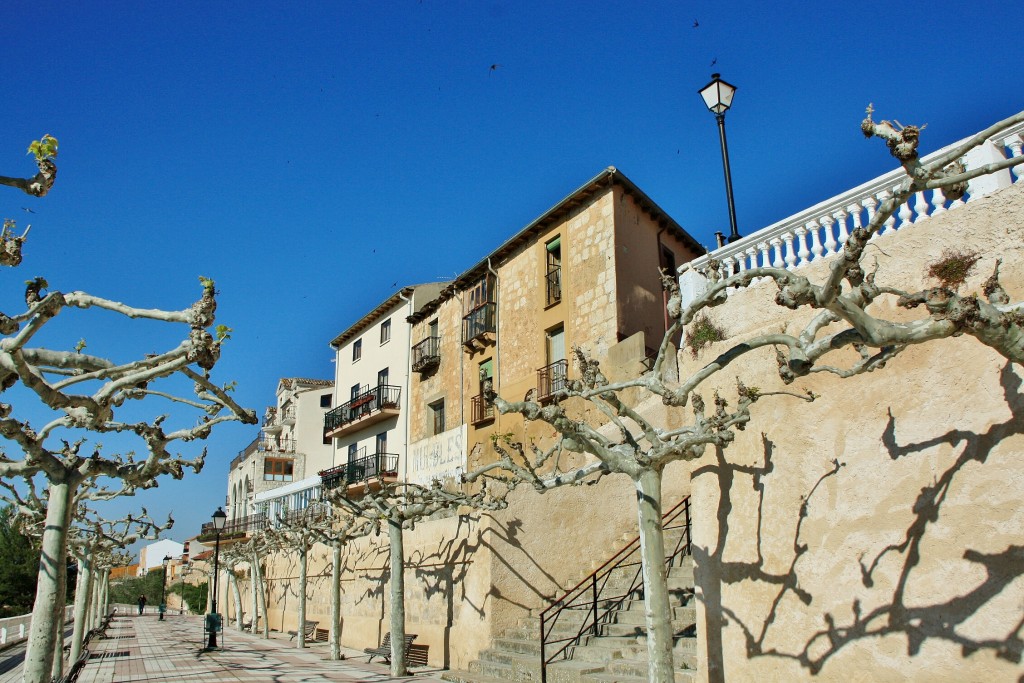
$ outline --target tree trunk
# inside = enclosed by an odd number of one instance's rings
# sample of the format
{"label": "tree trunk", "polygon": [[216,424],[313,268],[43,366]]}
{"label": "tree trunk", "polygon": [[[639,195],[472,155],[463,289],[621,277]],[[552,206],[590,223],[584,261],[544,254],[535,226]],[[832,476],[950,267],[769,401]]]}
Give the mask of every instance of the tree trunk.
{"label": "tree trunk", "polygon": [[85,634],[89,629],[89,604],[92,598],[93,580],[92,559],[91,554],[87,554],[78,561],[79,574],[76,589],[74,609],[74,624],[69,661],[73,663],[81,656]]}
{"label": "tree trunk", "polygon": [[388,519],[390,547],[391,583],[390,627],[391,635],[391,677],[407,676],[405,649],[404,557],[403,529],[401,520]]}
{"label": "tree trunk", "polygon": [[331,595],[330,653],[330,660],[338,660],[342,659],[340,647],[340,622],[341,618],[340,603],[341,599],[340,582],[341,541],[334,541],[332,548],[333,552]]}
{"label": "tree trunk", "polygon": [[66,577],[67,532],[71,522],[73,487],[67,482],[50,482],[45,526],[42,537],[40,563],[30,632],[24,666],[24,683],[46,683],[52,671],[55,653],[61,650],[63,643],[57,636],[63,633],[63,611]]}
{"label": "tree trunk", "polygon": [[298,597],[298,614],[297,635],[296,640],[298,649],[305,649],[305,643],[306,594],[307,582],[308,552],[307,542],[305,538],[301,538],[299,548],[299,574]]}
{"label": "tree trunk", "polygon": [[233,567],[229,572],[232,590],[236,621],[236,626],[238,630],[243,630],[243,615],[241,593],[237,577]]}
{"label": "tree trunk", "polygon": [[89,626],[90,630],[99,627],[100,619],[100,602],[102,590],[103,570],[96,569],[93,574],[93,580],[90,592],[89,619]]}
{"label": "tree trunk", "polygon": [[263,637],[269,640],[270,634],[269,619],[266,610],[266,605],[265,590],[262,572],[259,562],[258,554],[253,553],[253,589],[257,594],[259,605],[259,611],[263,616]]}
{"label": "tree trunk", "polygon": [[662,471],[645,470],[636,481],[639,531],[641,551],[649,668],[648,679],[653,683],[670,683],[674,680],[673,645],[673,636],[662,523],[661,494]]}
{"label": "tree trunk", "polygon": [[103,571],[102,590],[99,602],[99,614],[101,618],[104,617],[108,614],[109,604],[109,586],[111,569],[108,567]]}
{"label": "tree trunk", "polygon": [[250,564],[250,581],[251,619],[250,632],[256,634],[259,617],[259,600],[257,592],[255,555]]}

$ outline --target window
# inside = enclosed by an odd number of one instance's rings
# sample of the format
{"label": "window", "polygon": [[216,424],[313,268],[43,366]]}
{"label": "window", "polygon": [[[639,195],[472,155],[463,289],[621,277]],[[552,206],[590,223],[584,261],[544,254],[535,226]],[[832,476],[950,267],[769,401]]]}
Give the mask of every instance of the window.
{"label": "window", "polygon": [[332,404],[332,394],[324,394],[320,396],[320,408],[330,408]]}
{"label": "window", "polygon": [[358,339],[353,342],[352,349],[352,361],[355,362],[361,359],[361,347],[362,346],[361,339]]}
{"label": "window", "polygon": [[289,459],[267,458],[264,462],[264,481],[273,481],[290,482],[293,478],[293,461]]}
{"label": "window", "polygon": [[358,384],[356,384],[351,387],[350,392],[350,399],[355,400],[361,392],[361,386]]}
{"label": "window", "polygon": [[348,445],[348,462],[352,462],[357,459],[358,449],[358,445],[355,443]]}
{"label": "window", "polygon": [[387,432],[383,432],[376,435],[376,454],[382,454],[387,452]]}
{"label": "window", "polygon": [[560,237],[557,237],[546,244],[547,259],[546,274],[546,305],[550,306],[556,303],[560,302],[562,289],[561,284],[561,258]]}
{"label": "window", "polygon": [[538,389],[540,400],[543,401],[565,389],[568,366],[565,353],[564,327],[560,325],[546,331],[545,340],[547,365],[538,371]]}
{"label": "window", "polygon": [[493,378],[493,358],[480,363],[478,375],[480,384],[480,391],[483,392],[485,381]]}
{"label": "window", "polygon": [[382,345],[386,343],[390,340],[391,336],[391,320],[387,319],[381,323],[380,328],[380,344]]}
{"label": "window", "polygon": [[428,325],[429,330],[428,335],[431,338],[436,338],[439,336],[439,332],[438,319],[433,319],[435,320],[430,321]]}
{"label": "window", "polygon": [[389,377],[389,368],[384,368],[378,372],[377,379],[377,386],[383,386],[388,385]]}
{"label": "window", "polygon": [[429,415],[432,422],[431,427],[431,435],[441,434],[445,429],[445,407],[444,400],[442,399],[428,405]]}

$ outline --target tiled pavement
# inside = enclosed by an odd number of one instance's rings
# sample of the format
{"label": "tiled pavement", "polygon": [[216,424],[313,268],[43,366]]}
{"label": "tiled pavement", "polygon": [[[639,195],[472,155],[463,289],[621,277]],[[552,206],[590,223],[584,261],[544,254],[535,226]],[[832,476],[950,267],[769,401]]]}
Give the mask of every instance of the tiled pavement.
{"label": "tiled pavement", "polygon": [[[329,647],[326,643],[315,643],[300,652],[286,634],[273,633],[270,640],[228,628],[221,634],[219,650],[204,651],[203,617],[168,615],[163,622],[152,616],[119,615],[112,621],[105,638],[95,639],[89,643],[90,658],[78,679],[80,683],[94,683],[196,681],[215,683],[244,681],[255,683],[315,683],[363,681],[377,683],[400,680],[439,682],[441,671],[434,669],[416,669],[409,678],[391,678],[387,664],[367,663],[362,651],[346,649],[347,660],[328,661]],[[21,681],[19,667],[0,675],[0,683]],[[0,652],[0,670],[3,662],[13,652]]]}

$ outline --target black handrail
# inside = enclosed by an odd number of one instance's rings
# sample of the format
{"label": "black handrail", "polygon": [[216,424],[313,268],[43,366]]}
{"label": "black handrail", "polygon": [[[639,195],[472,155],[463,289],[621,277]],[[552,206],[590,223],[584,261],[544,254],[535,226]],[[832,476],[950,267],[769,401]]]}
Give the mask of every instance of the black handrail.
{"label": "black handrail", "polygon": [[[595,636],[599,635],[600,627],[611,614],[621,609],[624,602],[642,588],[642,570],[639,556],[640,540],[639,535],[600,567],[555,601],[540,614],[541,660],[541,682],[546,683],[547,665],[563,654],[567,657],[568,648],[577,645],[588,632]],[[679,540],[673,550],[666,555],[666,563],[671,567],[679,557],[690,555],[691,536],[690,497],[688,496],[662,516],[662,530],[683,529]],[[569,609],[589,612],[575,635],[557,639],[548,639],[561,613]],[[636,564],[637,569],[632,581],[625,593],[609,596],[603,594],[609,579],[615,570]],[[546,655],[547,647],[562,644],[550,657]],[[682,517],[681,523],[676,522]]]}

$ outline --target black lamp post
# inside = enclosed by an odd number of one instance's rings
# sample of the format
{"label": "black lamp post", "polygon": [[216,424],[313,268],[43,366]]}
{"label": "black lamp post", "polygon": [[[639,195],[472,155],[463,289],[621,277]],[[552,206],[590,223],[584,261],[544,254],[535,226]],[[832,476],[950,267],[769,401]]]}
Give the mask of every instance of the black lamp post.
{"label": "black lamp post", "polygon": [[163,575],[161,591],[161,599],[159,609],[159,620],[163,620],[166,609],[166,592],[167,574],[170,562],[172,558],[168,555],[167,555],[162,559],[163,571]]}
{"label": "black lamp post", "polygon": [[737,229],[729,160],[724,121],[726,111],[731,107],[736,87],[722,80],[719,73],[713,73],[711,82],[699,91],[710,111],[715,114],[718,125],[723,162],[730,222],[730,234],[728,238],[729,243],[737,241],[741,237]]}
{"label": "black lamp post", "polygon": [[[213,649],[218,647],[217,640],[217,631],[220,626],[218,610],[218,594],[219,552],[219,539],[221,531],[225,528],[227,516],[220,506],[212,516],[215,532],[215,545],[213,587],[212,607],[213,611],[212,615],[208,615],[207,622],[209,634],[207,649]],[[215,617],[212,619],[208,618],[211,616]]]}

